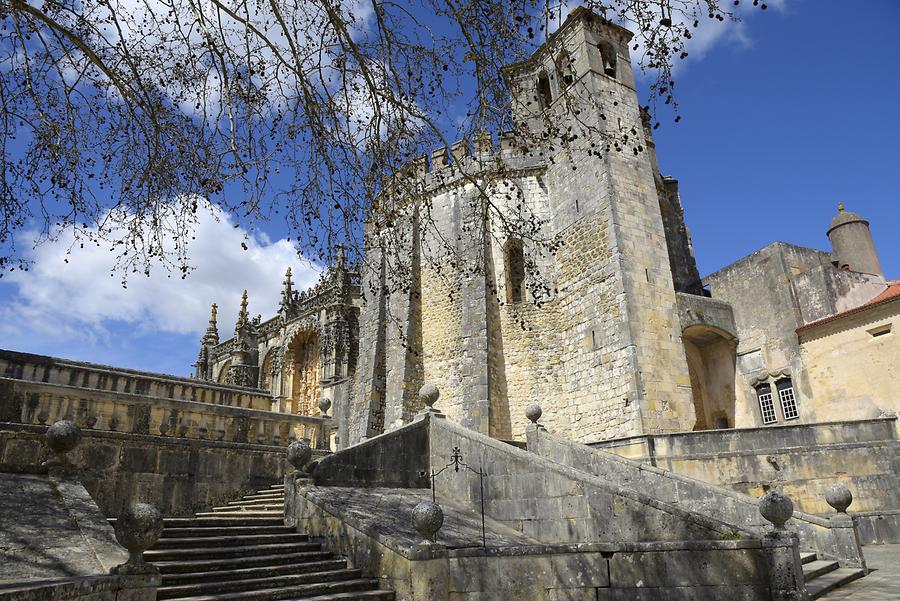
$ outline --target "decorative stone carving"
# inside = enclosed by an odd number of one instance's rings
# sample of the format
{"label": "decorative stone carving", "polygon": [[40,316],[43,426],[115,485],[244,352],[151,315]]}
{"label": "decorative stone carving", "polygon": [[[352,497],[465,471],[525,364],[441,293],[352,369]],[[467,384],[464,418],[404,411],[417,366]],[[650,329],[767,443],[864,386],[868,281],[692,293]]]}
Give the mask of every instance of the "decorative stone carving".
{"label": "decorative stone carving", "polygon": [[536,426],[538,425],[538,421],[542,415],[542,410],[541,406],[537,403],[533,403],[528,405],[525,411],[526,417]]}
{"label": "decorative stone carving", "polygon": [[440,412],[434,408],[434,405],[437,401],[440,395],[438,387],[432,383],[425,383],[420,389],[418,394],[421,401],[428,409],[429,412]]}
{"label": "decorative stone carving", "polygon": [[846,513],[846,511],[852,502],[853,498],[851,491],[845,485],[838,483],[832,486],[826,493],[825,498],[827,503],[839,513]]}
{"label": "decorative stone carving", "polygon": [[439,505],[431,501],[426,501],[421,502],[415,506],[412,513],[413,523],[418,533],[424,537],[426,545],[431,545],[434,541],[434,535],[439,531],[443,524],[444,519],[444,515],[443,511]]}
{"label": "decorative stone carving", "polygon": [[55,458],[46,461],[43,465],[69,465],[67,453],[77,447],[81,436],[81,431],[75,423],[69,420],[60,420],[51,425],[48,429],[45,435],[46,444],[51,451],[55,454]]}
{"label": "decorative stone carving", "polygon": [[318,406],[321,412],[323,417],[327,417],[327,412],[331,407],[332,401],[326,397],[321,397],[319,401]]}
{"label": "decorative stone carving", "polygon": [[135,503],[123,511],[116,521],[115,534],[118,541],[129,552],[130,556],[127,562],[112,569],[113,573],[126,575],[147,574],[159,574],[157,568],[144,560],[143,553],[158,540],[163,529],[163,519],[158,509],[152,505],[144,503]]}
{"label": "decorative stone carving", "polygon": [[310,459],[312,455],[312,451],[309,445],[305,441],[299,440],[291,443],[287,449],[287,458],[289,463],[298,471],[302,471],[303,468]]}
{"label": "decorative stone carving", "polygon": [[770,491],[759,500],[759,511],[762,516],[773,524],[775,530],[784,530],[784,524],[792,517],[794,506],[790,498],[778,491]]}

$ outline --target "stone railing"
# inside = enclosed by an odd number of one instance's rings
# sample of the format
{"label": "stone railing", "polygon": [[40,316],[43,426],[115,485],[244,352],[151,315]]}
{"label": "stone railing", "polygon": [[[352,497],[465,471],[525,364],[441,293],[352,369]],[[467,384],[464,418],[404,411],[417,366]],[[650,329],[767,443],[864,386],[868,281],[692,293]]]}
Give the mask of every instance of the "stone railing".
{"label": "stone railing", "polygon": [[41,382],[0,378],[0,420],[24,424],[47,425],[63,419],[72,420],[83,429],[216,441],[285,446],[293,440],[306,439],[314,448],[327,448],[333,427],[331,418],[304,416],[199,402]]}
{"label": "stone railing", "polygon": [[268,392],[174,376],[106,366],[5,350],[0,350],[0,377],[102,391],[129,394],[174,400],[188,401],[261,410],[271,410],[272,397]]}

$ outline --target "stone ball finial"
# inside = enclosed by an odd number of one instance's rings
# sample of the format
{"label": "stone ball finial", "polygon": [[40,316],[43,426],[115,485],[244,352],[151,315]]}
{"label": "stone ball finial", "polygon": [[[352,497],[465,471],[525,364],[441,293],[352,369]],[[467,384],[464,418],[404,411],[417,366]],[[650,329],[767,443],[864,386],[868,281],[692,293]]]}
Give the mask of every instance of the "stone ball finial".
{"label": "stone ball finial", "polygon": [[323,416],[327,416],[327,414],[332,405],[332,401],[328,398],[323,396],[319,399],[318,406]]}
{"label": "stone ball finial", "polygon": [[759,511],[762,516],[773,524],[775,530],[784,530],[784,524],[791,518],[794,508],[793,503],[789,497],[778,491],[770,491],[759,500]]}
{"label": "stone ball finial", "polygon": [[443,524],[444,518],[444,514],[442,509],[437,503],[427,500],[425,500],[416,505],[412,512],[413,524],[419,534],[423,536],[426,544],[431,544],[434,540],[434,535],[439,531]]}
{"label": "stone ball finial", "polygon": [[155,506],[144,503],[135,503],[124,510],[116,520],[115,531],[116,538],[120,545],[127,549],[130,555],[127,562],[113,569],[114,573],[123,574],[158,574],[157,568],[144,560],[143,553],[153,545],[159,538],[163,529],[163,519],[160,512]]}
{"label": "stone ball finial", "polygon": [[81,436],[81,430],[73,421],[67,420],[60,420],[51,425],[48,429],[45,435],[46,443],[50,450],[55,453],[59,462],[63,464],[69,463],[65,454],[77,447]]}
{"label": "stone ball finial", "polygon": [[853,498],[852,494],[848,487],[841,483],[836,483],[826,492],[825,497],[827,503],[839,513],[845,513],[852,502]]}
{"label": "stone ball finial", "polygon": [[542,409],[539,403],[533,403],[528,405],[525,411],[525,415],[533,424],[537,425],[538,420],[542,417]]}
{"label": "stone ball finial", "polygon": [[419,398],[430,410],[434,410],[434,405],[437,401],[440,395],[440,392],[437,386],[431,383],[426,383],[419,389]]}
{"label": "stone ball finial", "polygon": [[298,471],[302,470],[303,468],[310,459],[312,455],[312,450],[306,442],[302,440],[298,440],[291,443],[287,449],[287,458],[289,463]]}

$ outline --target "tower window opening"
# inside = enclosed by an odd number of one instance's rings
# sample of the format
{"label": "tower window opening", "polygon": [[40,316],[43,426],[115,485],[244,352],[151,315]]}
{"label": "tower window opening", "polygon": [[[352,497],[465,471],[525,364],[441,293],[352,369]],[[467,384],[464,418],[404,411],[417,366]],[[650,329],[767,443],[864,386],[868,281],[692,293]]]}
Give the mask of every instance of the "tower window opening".
{"label": "tower window opening", "polygon": [[545,109],[551,105],[553,101],[549,77],[546,73],[541,73],[538,77],[537,86],[539,99],[541,104],[541,107]]}
{"label": "tower window opening", "polygon": [[799,414],[793,387],[792,382],[790,378],[784,378],[775,383],[778,391],[779,399],[782,408],[782,412],[785,420],[797,419]]}
{"label": "tower window opening", "polygon": [[774,405],[771,388],[770,384],[762,384],[756,388],[757,395],[761,413],[763,424],[769,424],[777,422],[777,418]]}
{"label": "tower window opening", "polygon": [[525,297],[524,289],[525,283],[525,267],[523,247],[521,240],[511,239],[506,243],[505,261],[505,265],[507,277],[507,301],[510,303],[518,303],[523,301]]}
{"label": "tower window opening", "polygon": [[568,52],[564,51],[560,54],[557,64],[557,70],[559,74],[561,83],[563,88],[566,88],[574,83],[575,77],[575,73],[574,62]]}
{"label": "tower window opening", "polygon": [[612,44],[608,43],[602,43],[598,45],[601,55],[604,73],[608,76],[615,78],[616,77],[617,57],[616,51]]}

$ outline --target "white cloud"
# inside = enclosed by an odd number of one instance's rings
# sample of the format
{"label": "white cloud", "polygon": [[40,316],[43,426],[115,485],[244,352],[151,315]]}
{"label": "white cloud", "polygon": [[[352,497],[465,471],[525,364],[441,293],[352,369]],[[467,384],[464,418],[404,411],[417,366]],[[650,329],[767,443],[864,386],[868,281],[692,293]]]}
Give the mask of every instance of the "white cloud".
{"label": "white cloud", "polygon": [[[292,244],[284,239],[270,241],[263,235],[249,234],[224,215],[201,214],[190,249],[191,263],[195,268],[185,280],[178,272],[169,274],[158,268],[148,277],[138,273],[129,278],[127,288],[122,287],[120,274],[110,276],[115,258],[108,248],[85,244],[84,248],[75,248],[65,261],[72,237],[41,244],[29,254],[33,264],[29,271],[8,273],[0,282],[0,294],[10,300],[0,307],[0,337],[7,348],[34,348],[36,337],[49,350],[56,344],[69,345],[77,340],[90,347],[110,345],[112,336],[121,336],[123,322],[134,336],[156,332],[201,335],[206,328],[211,302],[219,305],[219,334],[224,339],[232,335],[242,290],[248,289],[250,314],[271,317],[277,310],[284,273],[288,266],[292,266],[295,288],[303,289],[316,283],[320,271],[318,267],[298,258]],[[247,251],[242,249],[241,242],[247,243]]]}

